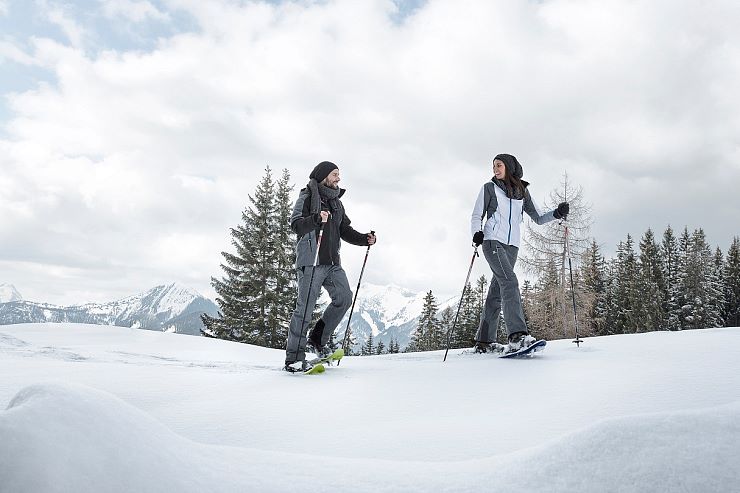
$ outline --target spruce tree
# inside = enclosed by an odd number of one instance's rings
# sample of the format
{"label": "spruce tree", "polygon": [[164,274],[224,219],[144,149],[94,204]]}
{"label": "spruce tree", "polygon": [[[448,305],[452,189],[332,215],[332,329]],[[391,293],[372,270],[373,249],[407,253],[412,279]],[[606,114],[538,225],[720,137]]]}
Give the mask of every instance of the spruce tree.
{"label": "spruce tree", "polygon": [[376,348],[375,353],[376,355],[380,355],[384,354],[386,349],[385,346],[385,345],[382,340],[379,340],[377,345]]}
{"label": "spruce tree", "polygon": [[469,333],[470,338],[467,342],[474,341],[478,330],[488,292],[488,279],[483,275],[475,282],[474,295],[471,301],[471,328]]}
{"label": "spruce tree", "polygon": [[618,305],[616,301],[617,283],[618,263],[616,258],[611,258],[606,263],[606,290],[607,312],[604,335],[611,335],[619,333],[620,329],[616,326],[619,312]]}
{"label": "spruce tree", "polygon": [[271,226],[273,233],[274,249],[274,262],[273,267],[274,285],[268,317],[268,332],[265,338],[265,346],[275,348],[281,348],[285,347],[290,320],[296,303],[297,289],[295,267],[295,235],[290,226],[290,219],[292,212],[292,205],[291,194],[294,188],[290,183],[290,174],[285,168],[276,186],[274,209]]}
{"label": "spruce tree", "polygon": [[409,345],[408,351],[427,351],[441,348],[441,332],[439,322],[437,319],[437,302],[431,290],[425,295],[422,311],[418,321],[416,330]]}
{"label": "spruce tree", "polygon": [[372,331],[371,331],[366,341],[363,345],[361,349],[361,355],[364,356],[371,355],[375,354],[376,347],[374,343],[374,337]]}
{"label": "spruce tree", "polygon": [[400,345],[398,341],[395,337],[396,336],[391,336],[388,349],[388,354],[395,354],[400,352]]}
{"label": "spruce tree", "polygon": [[736,327],[740,326],[740,237],[734,237],[727,254],[724,266],[725,304],[725,322],[728,327]]}
{"label": "spruce tree", "polygon": [[716,248],[710,268],[709,279],[710,285],[708,302],[710,318],[708,321],[708,327],[721,327],[725,326],[726,316],[726,303],[725,299],[726,293],[726,288],[724,274],[724,258],[720,248]]}
{"label": "spruce tree", "polygon": [[721,318],[714,300],[720,296],[721,289],[714,277],[714,259],[704,233],[701,228],[694,231],[687,243],[687,250],[683,265],[683,270],[681,274],[682,290],[685,295],[685,303],[682,307],[682,322],[684,328],[693,329],[721,326]]}
{"label": "spruce tree", "polygon": [[679,330],[681,326],[680,319],[681,309],[680,278],[679,274],[680,268],[680,256],[677,241],[672,229],[669,225],[664,233],[661,245],[661,253],[664,284],[663,303],[664,320],[663,325],[670,330]]}
{"label": "spruce tree", "polygon": [[678,288],[676,291],[676,303],[678,311],[678,331],[687,328],[691,328],[691,324],[687,319],[687,314],[692,308],[690,296],[687,290],[692,281],[692,274],[695,280],[695,272],[692,272],[692,261],[690,249],[691,245],[691,237],[687,227],[685,227],[678,241],[678,266],[677,271]]}
{"label": "spruce tree", "polygon": [[482,309],[481,298],[481,281],[479,278],[475,288],[469,283],[465,288],[455,331],[451,338],[451,348],[470,347],[475,339],[480,322]]}
{"label": "spruce tree", "polygon": [[[439,324],[440,324],[442,334],[445,336],[445,345],[446,343],[446,336],[448,331],[451,330],[454,321],[454,317],[455,313],[452,307],[448,306],[443,310],[441,311],[440,316]],[[455,330],[455,332],[450,334],[450,347],[457,347],[457,335],[461,332],[458,326]]]}
{"label": "spruce tree", "polygon": [[586,250],[582,258],[581,273],[585,291],[588,295],[589,303],[585,312],[587,317],[583,319],[580,328],[584,336],[593,335],[607,335],[606,326],[608,311],[607,282],[606,262],[595,239],[593,239],[590,246]]}
{"label": "spruce tree", "polygon": [[642,238],[639,246],[640,250],[638,267],[639,273],[636,281],[638,294],[635,319],[637,331],[644,332],[656,330],[662,326],[665,317],[663,307],[665,287],[662,263],[659,246],[656,244],[652,230],[648,229]]}
{"label": "spruce tree", "polygon": [[220,265],[226,276],[222,279],[212,278],[212,284],[218,295],[216,301],[220,309],[220,317],[215,318],[204,315],[202,319],[205,326],[204,332],[216,337],[259,345],[274,344],[278,347],[278,336],[271,330],[270,313],[275,305],[275,287],[276,283],[275,268],[276,246],[273,228],[275,223],[275,187],[269,165],[254,194],[249,196],[250,204],[242,214],[242,224],[231,229],[232,241],[236,253],[221,252],[226,262]]}
{"label": "spruce tree", "polygon": [[628,234],[625,242],[620,242],[617,249],[616,268],[616,274],[613,297],[613,301],[616,305],[616,312],[615,329],[617,333],[632,333],[637,331],[639,311],[639,297],[637,281],[637,259],[635,255],[632,237]]}

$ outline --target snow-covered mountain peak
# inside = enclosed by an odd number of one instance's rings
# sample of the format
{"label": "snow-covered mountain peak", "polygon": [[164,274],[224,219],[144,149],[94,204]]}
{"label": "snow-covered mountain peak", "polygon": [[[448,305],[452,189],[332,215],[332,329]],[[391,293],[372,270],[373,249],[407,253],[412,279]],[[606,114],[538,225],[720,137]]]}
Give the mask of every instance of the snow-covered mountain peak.
{"label": "snow-covered mountain peak", "polygon": [[23,299],[21,295],[17,290],[12,284],[0,283],[0,303],[22,301]]}
{"label": "snow-covered mountain peak", "polygon": [[93,303],[65,307],[39,303],[24,302],[0,305],[0,325],[21,323],[66,322],[115,325],[156,330],[174,330],[181,333],[198,335],[202,326],[200,315],[205,312],[214,317],[218,312],[218,307],[212,302],[190,287],[177,283],[156,286],[146,291],[113,301]]}
{"label": "snow-covered mountain peak", "polygon": [[159,313],[165,312],[174,313],[182,313],[194,300],[203,297],[197,291],[184,285],[177,283],[173,283],[168,285],[161,285],[153,288],[144,294],[144,299],[152,299],[151,305],[154,310]]}

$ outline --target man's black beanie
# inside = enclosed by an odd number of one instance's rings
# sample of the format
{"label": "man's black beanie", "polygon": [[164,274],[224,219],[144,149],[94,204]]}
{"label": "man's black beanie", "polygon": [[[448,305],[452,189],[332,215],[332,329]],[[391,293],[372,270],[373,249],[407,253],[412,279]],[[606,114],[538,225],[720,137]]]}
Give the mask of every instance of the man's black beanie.
{"label": "man's black beanie", "polygon": [[504,162],[507,172],[512,176],[521,179],[523,175],[523,169],[515,156],[508,154],[497,154],[494,160],[498,159]]}
{"label": "man's black beanie", "polygon": [[309,177],[314,179],[319,183],[323,181],[334,169],[338,169],[338,166],[331,162],[327,161],[323,161],[316,166],[311,173]]}

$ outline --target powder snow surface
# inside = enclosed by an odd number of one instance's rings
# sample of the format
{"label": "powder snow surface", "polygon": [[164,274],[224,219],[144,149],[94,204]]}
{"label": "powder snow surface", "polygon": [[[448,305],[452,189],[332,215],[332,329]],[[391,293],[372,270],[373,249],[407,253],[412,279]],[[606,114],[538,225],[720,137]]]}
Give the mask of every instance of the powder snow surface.
{"label": "powder snow surface", "polygon": [[665,332],[588,339],[579,349],[569,341],[551,341],[544,352],[529,360],[504,360],[452,351],[444,364],[440,352],[349,358],[318,376],[290,375],[279,370],[284,354],[280,351],[208,339],[114,327],[67,324],[0,325],[0,410],[0,460],[0,492],[73,491],[311,491],[330,483],[333,491],[506,491],[519,492],[666,491],[707,492],[734,491],[740,481],[740,328],[669,333]]}

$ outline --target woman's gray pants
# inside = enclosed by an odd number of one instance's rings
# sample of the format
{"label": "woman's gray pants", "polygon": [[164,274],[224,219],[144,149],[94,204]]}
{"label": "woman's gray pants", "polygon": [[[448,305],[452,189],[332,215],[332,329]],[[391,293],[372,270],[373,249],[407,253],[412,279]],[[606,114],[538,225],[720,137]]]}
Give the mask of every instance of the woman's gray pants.
{"label": "woman's gray pants", "polygon": [[[332,334],[351,304],[353,295],[348,282],[345,271],[339,265],[320,265],[315,267],[312,286],[308,289],[314,267],[308,266],[297,269],[298,285],[298,295],[295,309],[291,318],[286,347],[286,362],[305,360],[305,349],[307,341],[307,332],[318,297],[322,286],[326,289],[331,299],[331,303],[327,307],[321,317],[325,324],[322,335],[322,345],[327,344]],[[310,291],[307,312],[306,310],[306,299]]]}
{"label": "woman's gray pants", "polygon": [[525,322],[518,282],[514,269],[518,253],[518,248],[511,245],[505,245],[495,240],[485,240],[482,245],[484,255],[493,273],[493,278],[490,284],[479,327],[476,337],[476,341],[488,343],[495,342],[501,309],[503,304],[503,313],[508,335],[518,332],[528,332]]}

